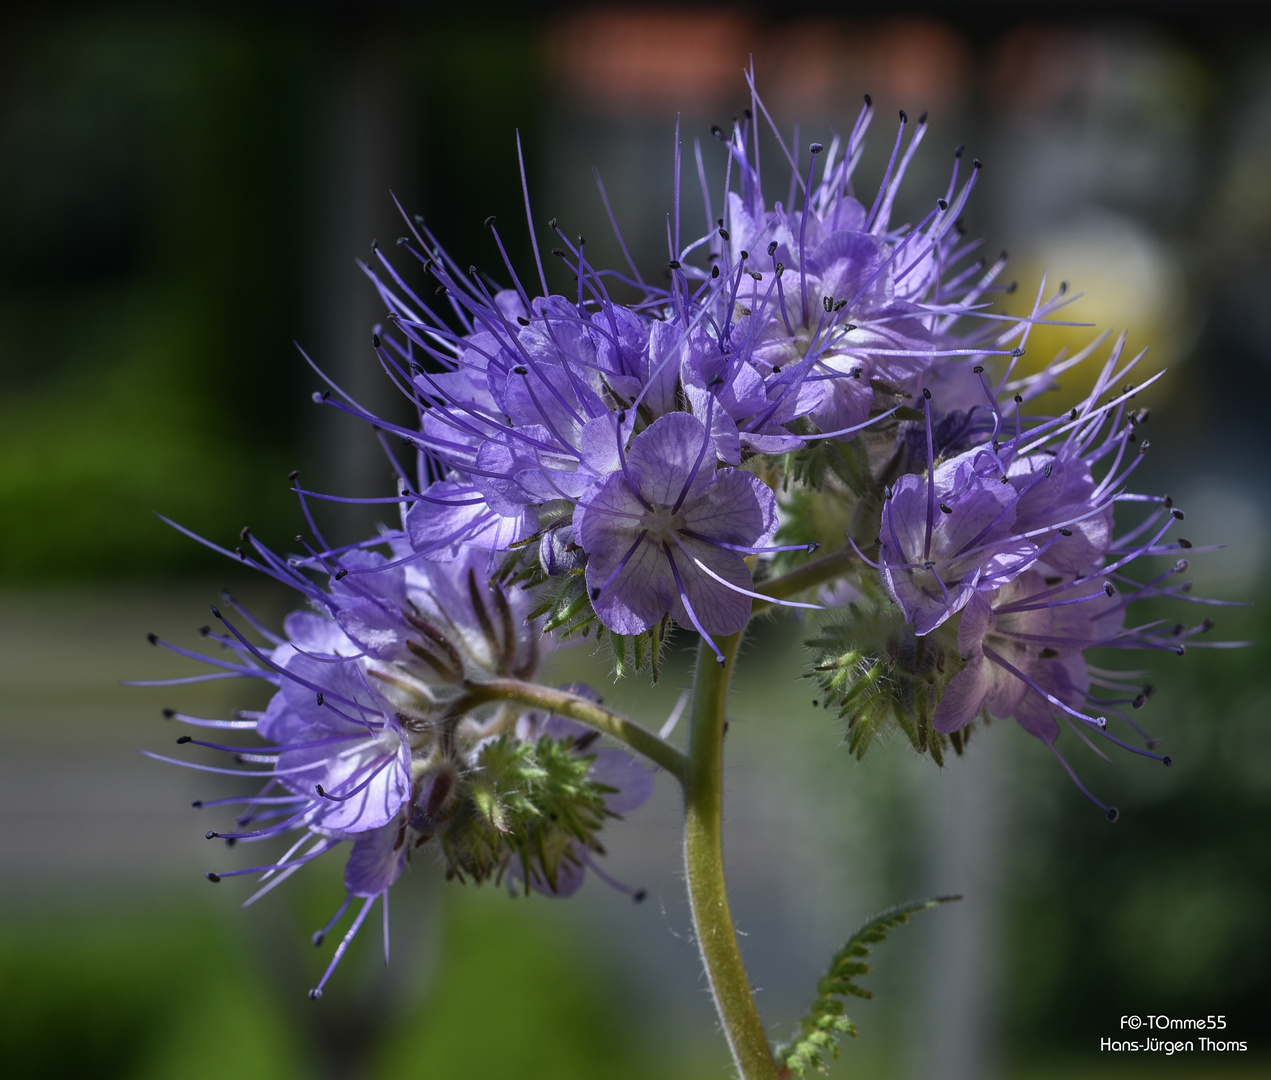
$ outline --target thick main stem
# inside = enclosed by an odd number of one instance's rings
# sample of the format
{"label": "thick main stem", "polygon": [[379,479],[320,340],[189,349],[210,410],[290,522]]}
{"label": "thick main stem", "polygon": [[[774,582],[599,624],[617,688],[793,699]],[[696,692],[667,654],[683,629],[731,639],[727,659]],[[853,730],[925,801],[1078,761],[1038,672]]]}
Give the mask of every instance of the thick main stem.
{"label": "thick main stem", "polygon": [[735,1061],[744,1080],[776,1080],[777,1070],[742,961],[726,895],[722,846],[723,744],[726,700],[736,653],[742,636],[740,632],[717,642],[726,662],[721,665],[706,644],[699,646],[693,696],[687,773],[684,784],[686,812],[685,835],[685,862],[689,895],[696,934],[718,1012]]}

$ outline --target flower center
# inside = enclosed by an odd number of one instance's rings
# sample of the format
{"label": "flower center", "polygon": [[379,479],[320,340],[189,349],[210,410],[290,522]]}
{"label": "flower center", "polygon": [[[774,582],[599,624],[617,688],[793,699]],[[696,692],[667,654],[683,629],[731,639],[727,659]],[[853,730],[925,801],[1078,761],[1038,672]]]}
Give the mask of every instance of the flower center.
{"label": "flower center", "polygon": [[656,544],[660,544],[683,527],[683,512],[673,512],[669,506],[656,506],[644,513],[641,522],[641,529],[648,531],[650,541]]}

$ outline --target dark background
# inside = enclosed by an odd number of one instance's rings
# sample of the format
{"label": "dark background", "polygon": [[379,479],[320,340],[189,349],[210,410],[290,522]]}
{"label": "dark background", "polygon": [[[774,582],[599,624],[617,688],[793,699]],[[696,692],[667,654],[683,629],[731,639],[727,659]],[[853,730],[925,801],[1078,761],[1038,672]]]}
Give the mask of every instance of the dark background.
{"label": "dark background", "polygon": [[[879,106],[860,183],[880,177],[900,107],[932,118],[895,219],[918,216],[944,186],[954,144],[986,163],[966,220],[989,252],[1009,248],[1019,310],[1046,272],[1084,293],[1072,316],[1120,332],[1171,375],[1149,393],[1153,450],[1138,486],[1176,495],[1194,542],[1229,545],[1194,560],[1199,592],[1254,606],[1220,611],[1217,634],[1260,644],[1145,664],[1159,690],[1145,716],[1177,764],[1073,755],[1086,781],[1123,812],[1110,827],[1023,732],[1000,724],[942,773],[896,744],[855,766],[798,679],[800,626],[765,626],[747,657],[730,750],[729,855],[745,948],[775,1038],[786,1033],[833,949],[862,916],[912,894],[964,890],[962,907],[932,914],[878,956],[880,1001],[855,1009],[862,1029],[835,1076],[1264,1076],[1271,1067],[1271,884],[1266,581],[1271,319],[1271,29],[1254,4],[1071,4],[1045,14],[1006,4],[879,7],[451,7],[267,4],[30,6],[0,15],[0,1037],[6,1073],[25,1076],[725,1076],[724,1057],[687,931],[673,791],[614,832],[614,871],[649,887],[652,902],[634,910],[595,880],[569,904],[444,888],[426,864],[394,891],[395,962],[383,976],[369,933],[320,1005],[303,998],[322,959],[301,945],[340,897],[336,865],[242,913],[234,887],[202,888],[201,871],[239,856],[199,845],[207,821],[184,808],[210,785],[132,754],[170,742],[157,710],[170,703],[224,710],[245,702],[239,689],[128,690],[117,679],[192,672],[145,649],[145,630],[187,639],[226,582],[274,619],[293,601],[247,579],[151,516],[158,510],[225,544],[246,524],[280,547],[302,524],[284,477],[298,466],[310,486],[356,495],[389,489],[388,472],[366,432],[308,401],[317,384],[292,342],[376,410],[399,409],[368,348],[378,302],[353,262],[404,232],[388,191],[427,220],[460,261],[500,271],[484,218],[495,213],[515,264],[532,275],[515,157],[519,130],[539,229],[554,214],[602,265],[619,260],[591,174],[598,167],[635,256],[649,274],[662,266],[676,115],[685,141],[685,221],[700,220],[692,139],[717,187],[723,159],[708,132],[748,104],[742,69],[752,54],[764,101],[800,145],[851,125],[865,91]],[[1162,1058],[1097,1052],[1127,1013],[1226,1017],[1250,1053]],[[627,686],[613,694],[655,725],[686,677],[676,663],[655,696]],[[1089,342],[1092,327],[1035,333],[1028,361]],[[604,672],[576,649],[559,668],[601,682]],[[374,516],[327,514],[334,533],[354,537]],[[785,195],[771,154],[766,178]]]}

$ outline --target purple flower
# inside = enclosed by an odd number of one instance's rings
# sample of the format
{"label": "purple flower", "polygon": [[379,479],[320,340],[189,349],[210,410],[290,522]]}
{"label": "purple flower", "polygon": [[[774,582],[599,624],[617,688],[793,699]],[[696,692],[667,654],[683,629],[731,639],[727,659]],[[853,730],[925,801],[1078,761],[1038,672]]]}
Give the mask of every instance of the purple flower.
{"label": "purple flower", "polygon": [[660,418],[633,439],[620,467],[587,494],[574,516],[574,536],[587,553],[586,582],[601,622],[616,634],[637,634],[652,628],[669,610],[680,623],[693,626],[706,636],[732,634],[744,628],[751,612],[752,579],[743,557],[762,550],[776,528],[776,505],[772,493],[757,477],[733,467],[715,470],[710,438],[705,425],[693,416],[677,412]]}
{"label": "purple flower", "polygon": [[[320,942],[358,898],[363,901],[313,995],[318,997],[376,899],[384,901],[414,848],[438,836],[448,859],[461,859],[461,876],[503,874],[514,857],[500,846],[503,833],[515,834],[520,819],[539,812],[519,794],[525,782],[551,776],[522,751],[489,756],[490,745],[515,738],[517,712],[491,704],[475,711],[461,703],[470,684],[487,678],[532,678],[542,653],[540,629],[529,616],[531,600],[525,590],[491,581],[492,553],[471,547],[451,562],[401,560],[412,549],[399,533],[381,538],[395,558],[364,549],[283,560],[253,538],[255,556],[241,559],[304,592],[315,609],[289,615],[283,639],[271,634],[243,611],[244,626],[213,608],[227,633],[206,633],[228,650],[232,660],[186,652],[233,675],[261,679],[277,688],[266,709],[227,720],[204,719],[170,711],[168,715],[197,728],[226,729],[259,737],[257,745],[228,745],[184,737],[179,740],[234,753],[238,768],[176,762],[212,772],[258,777],[258,794],[197,804],[241,806],[233,830],[212,830],[207,836],[250,843],[292,833],[299,837],[281,857],[257,866],[207,875],[213,880],[259,872],[262,885],[248,902],[263,896],[304,865],[347,840],[353,842],[345,873],[346,899],[314,942]],[[644,801],[651,779],[618,751],[600,750],[589,768],[609,795],[596,805],[615,815]],[[567,776],[564,791],[544,790],[567,813],[569,798],[586,792]],[[593,848],[579,840],[564,861],[589,865]],[[330,585],[321,589],[303,571],[331,571]],[[566,733],[544,730],[534,736],[579,741],[573,729]],[[483,830],[474,850],[465,838],[471,829]],[[557,867],[546,862],[537,872],[551,880]],[[245,632],[253,629],[271,642],[259,645]],[[595,814],[578,819],[598,827]]]}

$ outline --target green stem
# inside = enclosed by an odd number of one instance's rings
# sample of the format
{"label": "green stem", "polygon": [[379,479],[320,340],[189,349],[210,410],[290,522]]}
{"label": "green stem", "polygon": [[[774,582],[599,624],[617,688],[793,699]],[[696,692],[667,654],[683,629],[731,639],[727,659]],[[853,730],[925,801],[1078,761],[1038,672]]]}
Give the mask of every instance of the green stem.
{"label": "green stem", "polygon": [[693,919],[698,942],[723,1028],[735,1061],[743,1080],[776,1080],[777,1070],[743,964],[728,904],[723,868],[722,835],[723,744],[726,699],[741,632],[717,641],[726,663],[719,664],[713,652],[703,643],[699,647],[692,708],[687,769],[684,785],[686,811],[685,865]]}
{"label": "green stem", "polygon": [[515,679],[507,678],[481,682],[468,682],[466,692],[455,706],[462,711],[490,701],[515,701],[549,711],[587,725],[624,743],[673,775],[684,785],[690,764],[684,754],[645,728],[594,702],[574,694]]}
{"label": "green stem", "polygon": [[[756,586],[754,591],[776,599],[786,599],[815,586],[835,579],[858,564],[860,558],[849,547],[840,551],[805,564],[785,574]],[[767,601],[755,600],[752,604],[752,617],[774,605]]]}

